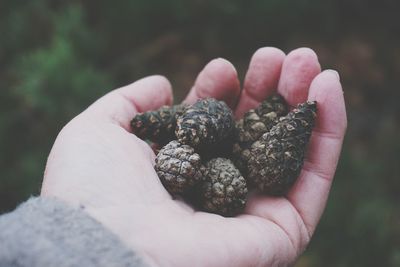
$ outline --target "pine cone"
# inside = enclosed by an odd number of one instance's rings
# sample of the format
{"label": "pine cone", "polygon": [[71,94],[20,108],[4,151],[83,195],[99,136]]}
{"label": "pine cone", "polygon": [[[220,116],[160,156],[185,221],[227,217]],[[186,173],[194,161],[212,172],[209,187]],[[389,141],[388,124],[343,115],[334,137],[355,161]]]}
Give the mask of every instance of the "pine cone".
{"label": "pine cone", "polygon": [[242,212],[245,206],[246,201],[247,187],[245,180],[238,170],[229,159],[221,158],[214,158],[207,163],[205,173],[206,181],[202,187],[203,201],[202,205],[204,210],[206,211],[220,214],[224,216],[234,216]]}
{"label": "pine cone", "polygon": [[279,117],[286,115],[288,111],[287,105],[283,97],[278,94],[274,94],[261,103],[256,109],[252,109],[245,113],[243,118],[236,123],[236,129],[235,142],[233,145],[233,155],[235,164],[243,174],[247,174],[247,162],[249,158],[251,145],[265,133],[269,131],[278,121]]}
{"label": "pine cone", "polygon": [[187,145],[184,145],[175,140],[169,143],[161,149],[156,158],[155,163],[155,169],[160,179],[167,191],[173,195],[182,193],[194,186],[204,178],[204,166],[202,165],[200,155],[196,153],[193,148]]}
{"label": "pine cone", "polygon": [[131,124],[132,129],[135,135],[142,139],[147,139],[158,144],[163,145],[169,142],[174,139],[176,139],[175,135],[176,121],[176,115],[178,115],[183,111],[184,107],[183,105],[175,105],[173,106],[164,106],[157,110],[140,113],[138,114],[132,119]]}
{"label": "pine cone", "polygon": [[248,162],[248,179],[253,184],[261,191],[267,193],[275,195],[280,195],[285,194],[290,187],[295,181],[299,175],[303,165],[304,157],[307,145],[309,141],[315,121],[317,109],[316,102],[308,101],[299,105],[285,117],[281,117],[276,125],[251,146],[250,155]]}
{"label": "pine cone", "polygon": [[194,105],[185,108],[182,115],[177,117],[176,137],[181,143],[189,145],[199,150],[209,149],[231,135],[231,133],[234,128],[234,119],[232,110],[222,101],[218,101],[212,98],[198,100]]}

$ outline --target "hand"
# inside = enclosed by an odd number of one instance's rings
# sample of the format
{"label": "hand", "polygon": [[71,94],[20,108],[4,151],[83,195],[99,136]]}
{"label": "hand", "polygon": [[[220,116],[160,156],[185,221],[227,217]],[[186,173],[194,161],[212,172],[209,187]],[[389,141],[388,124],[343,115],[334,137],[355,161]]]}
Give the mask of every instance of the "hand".
{"label": "hand", "polygon": [[130,133],[129,122],[136,113],[159,108],[160,106],[173,103],[170,83],[161,76],[147,77],[127,86],[113,91],[100,99],[69,123],[59,134],[48,159],[41,195],[57,197],[76,207],[81,207],[121,238],[127,245],[142,255],[148,263],[161,266],[285,266],[294,262],[308,244],[324,209],[338,160],[347,123],[342,89],[337,72],[327,70],[321,73],[317,57],[312,50],[305,48],[295,50],[286,56],[282,51],[274,48],[261,48],[252,57],[241,94],[236,71],[230,63],[222,59],[217,59],[210,62],[199,75],[185,102],[192,103],[198,98],[213,97],[224,100],[232,107],[237,103],[236,116],[240,118],[246,110],[254,107],[277,89],[291,106],[309,99],[318,101],[318,110],[316,126],[313,132],[303,170],[296,183],[285,197],[271,197],[263,195],[251,195],[244,214],[234,218],[227,218],[208,213],[195,211],[183,202],[174,199],[166,192],[153,169],[155,155],[147,144]]}

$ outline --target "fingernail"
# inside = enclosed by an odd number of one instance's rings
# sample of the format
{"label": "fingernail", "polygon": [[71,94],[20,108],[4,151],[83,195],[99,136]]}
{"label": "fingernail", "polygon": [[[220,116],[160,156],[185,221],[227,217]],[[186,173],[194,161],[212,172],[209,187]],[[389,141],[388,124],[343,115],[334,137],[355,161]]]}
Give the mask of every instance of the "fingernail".
{"label": "fingernail", "polygon": [[340,77],[338,72],[337,71],[332,69],[327,69],[329,70],[325,70],[335,75],[340,82]]}

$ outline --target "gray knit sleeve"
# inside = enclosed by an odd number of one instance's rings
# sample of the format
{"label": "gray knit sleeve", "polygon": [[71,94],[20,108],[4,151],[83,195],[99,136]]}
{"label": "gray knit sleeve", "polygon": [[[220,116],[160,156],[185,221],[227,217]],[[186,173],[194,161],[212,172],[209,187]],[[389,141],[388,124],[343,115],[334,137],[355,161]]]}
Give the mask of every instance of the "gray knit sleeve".
{"label": "gray knit sleeve", "polygon": [[81,210],[72,208],[61,202],[52,198],[39,198],[30,199],[21,205],[13,212],[0,216],[0,266],[9,266],[13,267],[20,266],[101,266],[124,266],[145,267],[144,263],[114,235],[98,222]]}

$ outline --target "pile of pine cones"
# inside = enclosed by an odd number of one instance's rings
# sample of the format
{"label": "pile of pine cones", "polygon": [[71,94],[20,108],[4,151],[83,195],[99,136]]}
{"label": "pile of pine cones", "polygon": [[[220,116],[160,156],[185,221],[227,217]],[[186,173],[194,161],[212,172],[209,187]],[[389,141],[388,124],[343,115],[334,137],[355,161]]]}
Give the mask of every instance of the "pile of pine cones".
{"label": "pile of pine cones", "polygon": [[164,187],[174,196],[182,196],[193,205],[202,210],[227,216],[234,216],[242,212],[245,207],[249,187],[270,195],[284,195],[299,175],[302,168],[307,145],[309,141],[316,117],[316,102],[308,101],[299,105],[290,112],[284,98],[276,94],[263,101],[257,108],[249,110],[240,121],[235,122],[232,110],[223,102],[211,98],[199,100],[192,105],[186,105],[164,106],[158,110],[138,114],[131,120],[132,132],[139,137],[163,146],[158,153],[155,162],[155,169]]}

